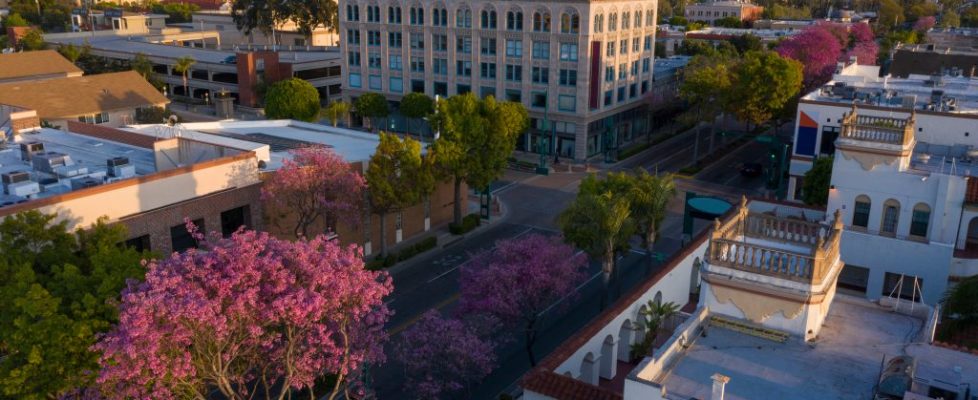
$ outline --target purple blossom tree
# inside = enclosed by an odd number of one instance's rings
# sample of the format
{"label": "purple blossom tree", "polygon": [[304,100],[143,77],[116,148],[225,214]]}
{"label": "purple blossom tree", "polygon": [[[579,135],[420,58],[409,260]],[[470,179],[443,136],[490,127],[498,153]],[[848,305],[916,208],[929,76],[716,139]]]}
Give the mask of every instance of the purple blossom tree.
{"label": "purple blossom tree", "polygon": [[840,43],[839,38],[828,29],[824,23],[807,28],[798,34],[782,41],[776,49],[780,56],[800,61],[803,65],[803,85],[806,91],[822,85],[830,79],[837,62],[842,54],[843,47]]}
{"label": "purple blossom tree", "polygon": [[861,65],[875,65],[879,50],[878,44],[874,41],[869,41],[867,42],[860,42],[855,44],[855,46],[846,53],[846,58],[856,57],[857,63]]}
{"label": "purple blossom tree", "polygon": [[875,40],[873,31],[870,25],[862,23],[852,24],[849,28],[849,34],[851,42],[858,43],[871,42]]}
{"label": "purple blossom tree", "polygon": [[918,18],[913,27],[913,30],[923,33],[927,32],[935,26],[936,22],[936,18],[933,16],[926,16]]}
{"label": "purple blossom tree", "polygon": [[360,248],[353,246],[343,248],[321,236],[292,242],[279,240],[266,233],[238,231],[229,238],[209,243],[199,234],[203,250],[192,249],[149,264],[144,283],[131,282],[123,292],[118,324],[93,347],[101,353],[98,387],[106,398],[205,399],[218,392],[226,399],[266,398],[282,400],[298,390],[312,394],[315,379],[327,374],[337,378],[328,398],[333,399],[367,363],[384,362],[382,345],[386,337],[383,327],[390,313],[382,301],[392,290],[391,278],[385,273],[365,271]]}
{"label": "purple blossom tree", "polygon": [[436,310],[429,310],[417,323],[402,333],[394,354],[404,364],[406,380],[405,385],[406,390],[413,392],[417,398],[428,398],[435,399],[453,395],[470,388],[472,384],[480,381],[490,373],[495,366],[496,359],[492,343],[479,337],[474,330],[459,320],[442,318]]}
{"label": "purple blossom tree", "polygon": [[362,218],[364,207],[364,191],[367,186],[362,175],[354,171],[348,163],[330,149],[321,146],[296,149],[292,151],[292,159],[285,160],[274,176],[265,182],[262,189],[262,198],[283,213],[282,221],[289,221],[296,238],[309,237],[309,229],[314,223],[321,222],[328,232],[335,232],[337,222],[342,221],[358,227]]}
{"label": "purple blossom tree", "polygon": [[538,319],[541,313],[562,299],[576,295],[576,286],[586,278],[586,257],[582,254],[577,254],[574,248],[561,242],[559,238],[552,238],[540,235],[531,235],[526,237],[497,242],[495,251],[485,251],[474,256],[471,262],[461,269],[459,315],[477,315],[486,317],[508,330],[519,329],[525,333],[526,349],[531,365],[537,365],[533,349],[536,339]]}

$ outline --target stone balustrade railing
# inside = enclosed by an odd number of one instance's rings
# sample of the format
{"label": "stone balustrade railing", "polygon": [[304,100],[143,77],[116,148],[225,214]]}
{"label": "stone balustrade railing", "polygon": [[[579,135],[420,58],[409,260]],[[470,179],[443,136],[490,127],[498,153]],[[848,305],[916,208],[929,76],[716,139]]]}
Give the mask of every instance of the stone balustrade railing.
{"label": "stone balustrade railing", "polygon": [[915,115],[907,119],[858,115],[854,105],[852,111],[846,114],[843,119],[840,137],[850,139],[898,145],[906,145],[912,142],[914,135]]}
{"label": "stone balustrade railing", "polygon": [[818,242],[818,238],[824,235],[824,228],[819,224],[802,220],[781,218],[771,215],[756,213],[750,213],[744,222],[744,228],[746,236],[776,241],[794,243],[802,245],[813,246]]}
{"label": "stone balustrade railing", "polygon": [[711,243],[709,251],[710,263],[740,270],[805,282],[811,282],[814,275],[814,268],[816,261],[812,256],[768,247],[760,245],[726,239],[716,239]]}

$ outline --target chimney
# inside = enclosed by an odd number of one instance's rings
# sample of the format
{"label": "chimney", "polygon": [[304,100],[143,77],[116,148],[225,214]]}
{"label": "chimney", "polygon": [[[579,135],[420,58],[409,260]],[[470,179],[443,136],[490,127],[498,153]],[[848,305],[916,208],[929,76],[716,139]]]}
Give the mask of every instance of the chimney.
{"label": "chimney", "polygon": [[712,376],[713,383],[711,400],[723,400],[724,398],[725,385],[729,382],[730,378],[721,374],[717,373]]}

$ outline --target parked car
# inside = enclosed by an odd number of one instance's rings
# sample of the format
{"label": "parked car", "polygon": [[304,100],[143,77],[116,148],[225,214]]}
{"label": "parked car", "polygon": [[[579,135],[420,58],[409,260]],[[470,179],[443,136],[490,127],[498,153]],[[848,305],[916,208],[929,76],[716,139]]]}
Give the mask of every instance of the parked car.
{"label": "parked car", "polygon": [[228,56],[219,63],[226,64],[236,64],[237,58],[236,60],[236,55],[230,55]]}

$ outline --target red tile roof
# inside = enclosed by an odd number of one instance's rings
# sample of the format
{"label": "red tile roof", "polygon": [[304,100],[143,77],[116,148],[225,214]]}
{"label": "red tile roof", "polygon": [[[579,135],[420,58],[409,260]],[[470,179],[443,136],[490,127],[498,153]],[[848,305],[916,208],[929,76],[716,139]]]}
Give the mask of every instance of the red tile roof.
{"label": "red tile roof", "polygon": [[525,378],[523,384],[524,388],[530,389],[535,392],[541,394],[561,400],[622,400],[622,394],[613,392],[611,390],[591,385],[576,379],[538,368]]}

